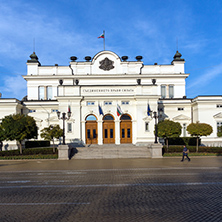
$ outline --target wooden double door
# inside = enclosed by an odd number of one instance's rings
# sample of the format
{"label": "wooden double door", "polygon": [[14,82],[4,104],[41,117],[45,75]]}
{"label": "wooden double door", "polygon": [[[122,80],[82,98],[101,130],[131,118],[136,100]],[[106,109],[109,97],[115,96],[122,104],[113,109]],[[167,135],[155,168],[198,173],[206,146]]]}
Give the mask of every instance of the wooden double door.
{"label": "wooden double door", "polygon": [[106,144],[114,144],[115,142],[115,124],[113,120],[105,120],[103,123],[103,143]]}
{"label": "wooden double door", "polygon": [[87,121],[86,124],[86,144],[98,144],[98,134],[97,125],[97,121]]}
{"label": "wooden double door", "polygon": [[126,143],[132,143],[132,124],[131,120],[122,120],[120,123],[120,142],[121,144]]}

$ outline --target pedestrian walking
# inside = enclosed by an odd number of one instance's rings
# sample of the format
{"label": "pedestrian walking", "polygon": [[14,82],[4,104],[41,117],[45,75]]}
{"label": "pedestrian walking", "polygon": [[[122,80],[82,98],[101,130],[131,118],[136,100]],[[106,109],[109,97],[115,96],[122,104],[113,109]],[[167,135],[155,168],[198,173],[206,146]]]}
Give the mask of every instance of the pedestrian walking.
{"label": "pedestrian walking", "polygon": [[185,145],[183,149],[183,153],[182,160],[180,161],[184,161],[184,160],[185,155],[188,160],[189,162],[190,160],[190,158],[188,156],[189,151]]}

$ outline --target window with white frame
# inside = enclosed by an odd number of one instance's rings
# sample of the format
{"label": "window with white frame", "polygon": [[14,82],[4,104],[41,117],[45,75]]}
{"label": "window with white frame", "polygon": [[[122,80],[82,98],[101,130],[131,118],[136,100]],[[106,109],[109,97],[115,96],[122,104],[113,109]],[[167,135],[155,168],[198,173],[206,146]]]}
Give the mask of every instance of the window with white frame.
{"label": "window with white frame", "polygon": [[221,132],[221,130],[222,122],[217,122],[217,133],[220,132]]}
{"label": "window with white frame", "polygon": [[72,123],[67,123],[67,132],[70,132],[68,133],[72,132]]}
{"label": "window with white frame", "polygon": [[174,98],[174,86],[173,85],[169,85],[169,98]]}
{"label": "window with white frame", "polygon": [[47,86],[47,100],[51,100],[52,98],[52,86]]}
{"label": "window with white frame", "polygon": [[222,108],[222,104],[217,104],[216,107],[218,108]]}
{"label": "window with white frame", "polygon": [[34,110],[29,110],[29,113],[32,113],[37,111],[33,109]]}
{"label": "window with white frame", "polygon": [[145,131],[148,132],[149,130],[149,122],[145,122]]}
{"label": "window with white frame", "polygon": [[129,105],[129,101],[122,101],[121,104],[124,105]]}
{"label": "window with white frame", "polygon": [[161,85],[161,98],[164,98],[162,99],[166,98],[166,85]]}
{"label": "window with white frame", "polygon": [[43,86],[39,86],[39,100],[44,100],[45,98],[45,87]]}
{"label": "window with white frame", "polygon": [[178,111],[183,111],[185,109],[182,107],[178,107]]}
{"label": "window with white frame", "polygon": [[106,101],[105,100],[104,105],[112,105],[112,101]]}
{"label": "window with white frame", "polygon": [[51,112],[56,112],[57,114],[58,110],[56,109],[52,109]]}
{"label": "window with white frame", "polygon": [[182,131],[183,129],[183,137],[186,137],[186,124],[184,122],[183,126]]}
{"label": "window with white frame", "polygon": [[95,105],[95,101],[87,101],[87,106],[90,106]]}

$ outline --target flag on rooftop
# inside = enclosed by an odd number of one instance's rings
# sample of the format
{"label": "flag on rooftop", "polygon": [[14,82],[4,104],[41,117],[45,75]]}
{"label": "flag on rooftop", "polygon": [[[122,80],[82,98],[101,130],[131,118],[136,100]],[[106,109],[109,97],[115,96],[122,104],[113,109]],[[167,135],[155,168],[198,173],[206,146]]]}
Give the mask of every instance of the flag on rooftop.
{"label": "flag on rooftop", "polygon": [[98,38],[104,38],[104,34],[105,33],[101,34]]}

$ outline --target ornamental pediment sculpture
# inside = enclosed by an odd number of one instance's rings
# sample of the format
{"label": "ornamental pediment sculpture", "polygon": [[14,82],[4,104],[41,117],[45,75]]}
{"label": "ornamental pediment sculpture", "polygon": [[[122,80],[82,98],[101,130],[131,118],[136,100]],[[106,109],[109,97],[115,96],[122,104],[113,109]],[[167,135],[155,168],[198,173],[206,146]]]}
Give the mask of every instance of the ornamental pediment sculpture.
{"label": "ornamental pediment sculpture", "polygon": [[113,64],[114,62],[110,60],[109,60],[107,57],[98,63],[102,64],[98,67],[101,69],[105,71],[108,71],[114,68]]}

